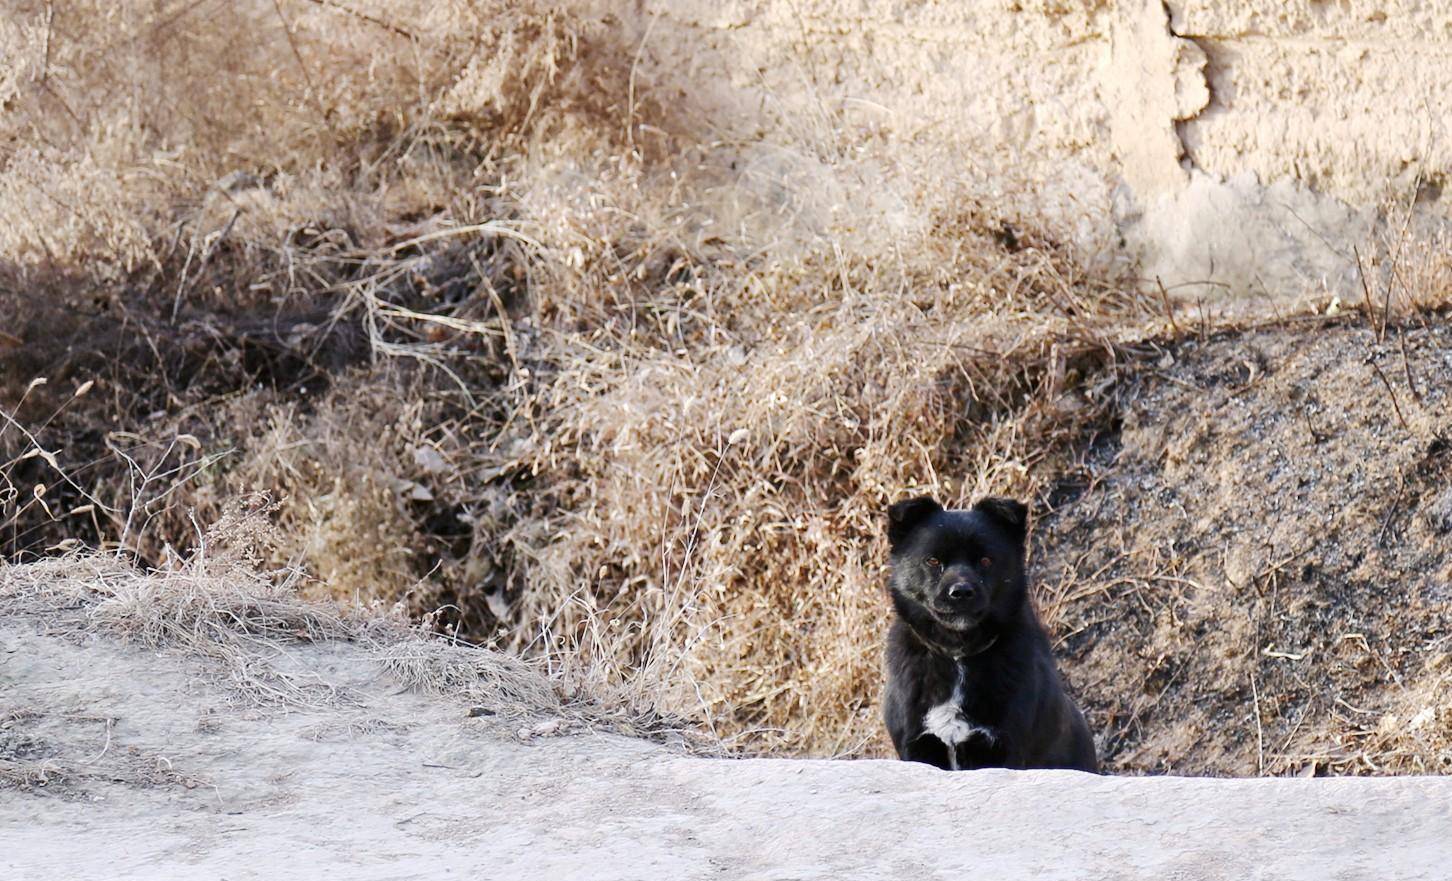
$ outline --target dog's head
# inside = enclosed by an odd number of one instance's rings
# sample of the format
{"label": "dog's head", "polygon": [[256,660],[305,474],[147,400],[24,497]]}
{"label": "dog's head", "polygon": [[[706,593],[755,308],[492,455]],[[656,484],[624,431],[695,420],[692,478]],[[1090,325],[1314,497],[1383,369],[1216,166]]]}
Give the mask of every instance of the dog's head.
{"label": "dog's head", "polygon": [[890,506],[887,532],[891,550],[890,588],[900,612],[921,610],[935,623],[951,632],[966,633],[986,621],[1007,621],[1022,605],[1026,588],[1024,573],[1027,508],[1021,503],[1007,498],[985,497],[968,510],[947,510],[930,497],[916,497]]}

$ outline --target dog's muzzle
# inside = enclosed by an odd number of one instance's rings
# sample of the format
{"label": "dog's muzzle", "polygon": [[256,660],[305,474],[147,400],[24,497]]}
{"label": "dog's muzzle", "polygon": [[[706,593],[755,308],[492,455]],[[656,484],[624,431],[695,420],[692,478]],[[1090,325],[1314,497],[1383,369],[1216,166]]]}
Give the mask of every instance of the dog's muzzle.
{"label": "dog's muzzle", "polygon": [[975,625],[983,616],[987,608],[987,591],[982,585],[970,580],[957,580],[946,585],[942,588],[932,604],[932,612],[942,625],[951,629],[966,629]]}

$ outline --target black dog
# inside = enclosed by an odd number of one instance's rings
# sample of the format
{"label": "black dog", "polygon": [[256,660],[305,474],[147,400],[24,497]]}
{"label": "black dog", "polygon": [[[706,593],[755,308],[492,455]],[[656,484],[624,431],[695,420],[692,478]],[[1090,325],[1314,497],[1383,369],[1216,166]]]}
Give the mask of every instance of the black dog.
{"label": "black dog", "polygon": [[989,767],[1022,768],[1067,768],[1098,772],[1095,750],[1085,719],[1063,689],[1046,636],[1029,601],[1025,571],[1027,508],[1015,500],[988,497],[967,511],[945,509],[931,498],[921,497],[898,503],[889,508],[890,589],[897,616],[888,634],[885,721],[900,758],[953,770]]}

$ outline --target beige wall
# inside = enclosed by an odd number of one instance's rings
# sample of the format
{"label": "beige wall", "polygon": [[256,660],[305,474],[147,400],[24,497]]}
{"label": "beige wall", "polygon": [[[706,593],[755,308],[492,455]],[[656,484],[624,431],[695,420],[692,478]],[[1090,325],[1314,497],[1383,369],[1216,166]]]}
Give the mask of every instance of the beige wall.
{"label": "beige wall", "polygon": [[[625,17],[638,29],[642,69],[683,76],[729,120],[758,119],[763,127],[810,127],[821,116],[860,127],[896,150],[936,156],[970,174],[1040,181],[1049,203],[1083,214],[1086,237],[1121,238],[1148,277],[1162,276],[1167,284],[1212,279],[1239,295],[1263,287],[1278,294],[1324,284],[1341,290],[1355,279],[1351,245],[1365,243],[1386,203],[1417,204],[1418,214],[1441,219],[1440,186],[1452,160],[1452,0],[1383,3],[1369,0],[1217,0],[1202,3],[1074,0],[760,0],[649,0]],[[1201,296],[1212,288],[1179,287],[1183,296]]]}

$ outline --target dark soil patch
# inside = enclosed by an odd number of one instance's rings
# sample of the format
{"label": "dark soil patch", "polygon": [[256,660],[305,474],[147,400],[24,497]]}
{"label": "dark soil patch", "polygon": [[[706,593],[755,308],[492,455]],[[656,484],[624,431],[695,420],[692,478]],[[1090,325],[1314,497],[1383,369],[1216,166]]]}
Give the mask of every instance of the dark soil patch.
{"label": "dark soil patch", "polygon": [[1038,525],[1045,614],[1058,634],[1068,676],[1090,714],[1109,770],[1223,775],[1446,771],[1452,764],[1452,698],[1446,689],[1452,590],[1452,330],[1442,325],[1393,331],[1381,342],[1372,330],[1354,327],[1260,330],[1185,342],[1130,382],[1123,393],[1120,431],[1085,456],[1082,472],[1066,479],[1055,494],[1056,510]]}

